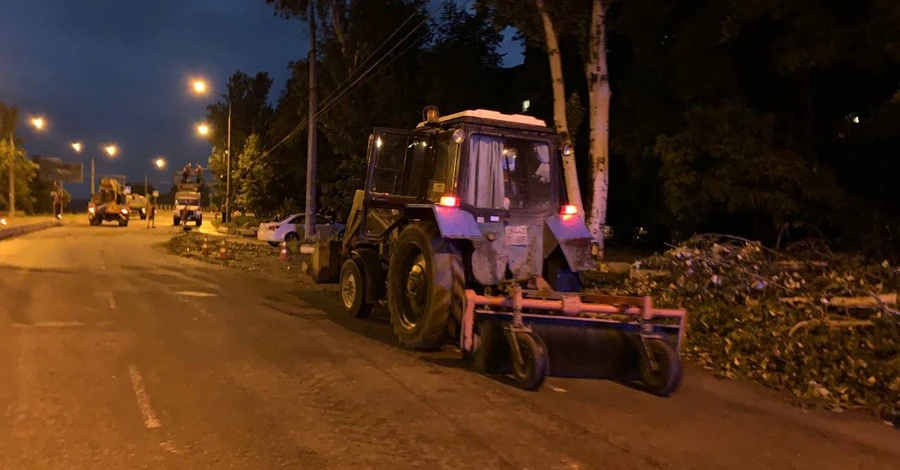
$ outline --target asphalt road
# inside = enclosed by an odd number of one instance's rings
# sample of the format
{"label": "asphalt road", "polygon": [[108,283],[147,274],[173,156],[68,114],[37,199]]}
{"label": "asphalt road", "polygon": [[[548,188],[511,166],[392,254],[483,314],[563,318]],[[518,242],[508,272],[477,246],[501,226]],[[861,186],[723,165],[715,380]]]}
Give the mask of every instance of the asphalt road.
{"label": "asphalt road", "polygon": [[148,231],[144,225],[90,227],[83,221],[0,243],[0,469],[138,468],[459,469],[616,469],[620,468],[727,469],[896,469],[900,456],[900,431],[868,417],[795,409],[773,393],[741,382],[718,380],[689,368],[681,392],[664,400],[611,382],[551,378],[540,392],[523,392],[502,380],[473,373],[452,351],[427,355],[398,348],[385,321],[347,319],[341,315],[335,294],[253,277],[247,273],[171,256],[154,247],[172,233],[168,226]]}

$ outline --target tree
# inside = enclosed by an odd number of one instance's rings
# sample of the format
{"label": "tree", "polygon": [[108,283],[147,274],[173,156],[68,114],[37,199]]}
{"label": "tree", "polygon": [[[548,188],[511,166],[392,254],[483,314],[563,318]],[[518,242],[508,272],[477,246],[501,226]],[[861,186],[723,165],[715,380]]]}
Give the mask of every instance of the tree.
{"label": "tree", "polygon": [[[567,100],[558,33],[560,19],[554,19],[554,13],[559,12],[558,18],[570,18],[575,15],[563,15],[562,12],[571,9],[578,10],[575,0],[547,4],[544,0],[536,0],[525,2],[514,0],[479,0],[478,7],[483,11],[487,11],[497,27],[514,26],[529,40],[544,45],[550,65],[554,110],[553,114],[554,126],[563,144],[571,142],[571,134],[569,129],[566,108]],[[580,214],[584,212],[574,153],[562,157],[568,201],[578,206]]]}
{"label": "tree", "polygon": [[272,200],[273,196],[269,190],[272,173],[268,165],[257,163],[262,151],[260,144],[260,138],[255,134],[251,134],[243,146],[243,151],[239,160],[238,167],[243,175],[237,183],[236,194],[237,206],[254,213],[258,216],[270,215],[277,204]]}
{"label": "tree", "polygon": [[606,222],[609,176],[609,122],[611,93],[607,60],[606,23],[606,12],[609,0],[592,0],[590,20],[590,30],[587,36],[587,49],[586,72],[589,91],[589,104],[590,148],[589,152],[592,171],[592,189],[591,212],[588,224],[593,239],[598,245],[602,257],[605,238],[603,228]]}
{"label": "tree", "polygon": [[[30,214],[35,211],[35,199],[32,195],[32,191],[31,184],[36,178],[38,170],[38,165],[32,161],[26,158],[26,153],[20,143],[15,146],[15,152],[14,159],[10,159],[11,152],[8,140],[0,140],[0,155],[4,155],[0,169],[0,174],[9,175],[10,161],[14,160],[13,180],[15,185],[16,205],[16,211],[20,210]],[[9,202],[5,194],[0,194],[0,203],[5,210],[9,211]]]}
{"label": "tree", "polygon": [[[240,174],[237,162],[250,135],[267,136],[275,112],[268,103],[269,94],[273,81],[267,72],[259,72],[252,77],[243,72],[239,71],[230,77],[226,87],[228,100],[221,100],[207,107],[207,120],[215,130],[208,138],[213,147],[208,166],[214,176],[213,189],[224,194],[226,167],[225,150],[228,146],[227,140],[229,101],[230,99],[232,113],[231,126],[231,141],[233,156],[231,168],[232,172],[232,198],[238,183],[235,177]],[[224,197],[216,196],[220,204]],[[266,141],[261,141],[261,145],[267,145]]]}

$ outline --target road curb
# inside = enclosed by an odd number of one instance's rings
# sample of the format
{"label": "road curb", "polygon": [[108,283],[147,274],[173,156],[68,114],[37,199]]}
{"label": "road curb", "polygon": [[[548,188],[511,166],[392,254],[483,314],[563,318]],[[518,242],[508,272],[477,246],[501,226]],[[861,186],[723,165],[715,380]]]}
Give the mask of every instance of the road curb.
{"label": "road curb", "polygon": [[61,221],[46,221],[48,222],[43,222],[2,229],[0,229],[0,240],[4,240],[46,229],[62,225]]}

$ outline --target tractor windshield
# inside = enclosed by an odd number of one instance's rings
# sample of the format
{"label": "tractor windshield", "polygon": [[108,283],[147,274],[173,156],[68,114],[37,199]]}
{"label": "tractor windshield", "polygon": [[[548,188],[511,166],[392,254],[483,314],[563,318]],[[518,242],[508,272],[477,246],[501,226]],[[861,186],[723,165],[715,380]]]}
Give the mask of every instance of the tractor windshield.
{"label": "tractor windshield", "polygon": [[462,197],[463,201],[476,207],[500,209],[540,211],[554,206],[550,170],[550,148],[547,142],[522,138],[493,136],[474,133],[468,141],[468,162],[466,170],[466,188]]}

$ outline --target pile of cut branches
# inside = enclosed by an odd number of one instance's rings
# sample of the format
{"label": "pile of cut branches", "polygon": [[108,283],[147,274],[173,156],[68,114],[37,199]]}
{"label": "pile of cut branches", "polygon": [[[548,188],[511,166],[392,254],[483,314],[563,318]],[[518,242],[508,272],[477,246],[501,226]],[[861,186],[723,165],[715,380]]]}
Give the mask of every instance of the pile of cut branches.
{"label": "pile of cut branches", "polygon": [[724,235],[699,235],[666,252],[635,263],[635,271],[619,285],[596,286],[602,290],[624,295],[653,295],[655,305],[685,307],[688,311],[689,327],[684,355],[707,369],[728,377],[742,376],[775,388],[788,390],[806,402],[828,402],[834,409],[860,408],[872,411],[888,419],[896,420],[900,409],[900,314],[897,310],[897,294],[900,289],[900,269],[887,263],[869,263],[860,256],[833,253],[823,244],[798,244],[781,251],[768,250],[758,242]]}

